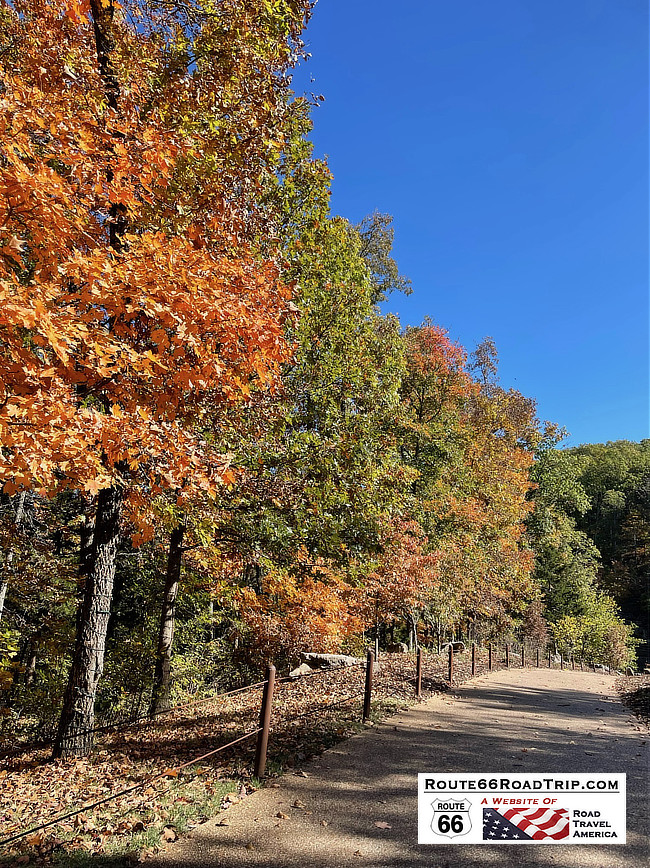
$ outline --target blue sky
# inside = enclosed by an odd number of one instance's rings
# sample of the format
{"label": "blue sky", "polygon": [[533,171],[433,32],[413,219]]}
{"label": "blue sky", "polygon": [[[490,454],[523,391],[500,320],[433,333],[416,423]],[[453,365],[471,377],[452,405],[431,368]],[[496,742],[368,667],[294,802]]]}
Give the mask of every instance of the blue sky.
{"label": "blue sky", "polygon": [[334,175],[332,210],[356,222],[375,209],[394,215],[396,260],[414,285],[411,297],[391,297],[385,309],[398,313],[404,324],[418,324],[427,314],[450,331],[452,337],[471,350],[486,334],[496,339],[502,383],[537,399],[540,417],[562,424],[572,433],[568,444],[648,437],[648,13],[646,0],[432,0],[320,0],[305,36],[313,58],[294,75],[294,89],[322,94],[326,101],[313,113],[315,153],[327,156]]}

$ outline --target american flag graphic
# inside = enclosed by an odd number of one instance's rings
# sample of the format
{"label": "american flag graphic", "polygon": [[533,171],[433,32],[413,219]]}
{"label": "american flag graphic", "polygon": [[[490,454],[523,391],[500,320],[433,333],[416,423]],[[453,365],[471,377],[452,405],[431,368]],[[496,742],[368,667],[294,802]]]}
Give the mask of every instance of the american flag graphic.
{"label": "american flag graphic", "polygon": [[492,808],[488,809],[483,808],[483,840],[489,841],[510,840],[540,840],[551,839],[556,841],[569,837],[569,814],[567,809],[535,808],[514,808],[503,811],[498,811]]}

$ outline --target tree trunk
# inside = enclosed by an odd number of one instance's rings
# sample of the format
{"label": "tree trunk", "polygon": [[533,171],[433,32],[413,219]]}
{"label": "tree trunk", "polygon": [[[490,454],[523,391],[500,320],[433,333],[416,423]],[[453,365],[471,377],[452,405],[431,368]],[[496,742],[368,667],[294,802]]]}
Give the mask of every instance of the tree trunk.
{"label": "tree trunk", "polygon": [[93,543],[95,520],[90,511],[84,516],[84,522],[80,530],[80,549],[79,556],[78,575],[84,578],[90,575],[92,567]]}
{"label": "tree trunk", "polygon": [[[63,706],[53,753],[55,757],[86,756],[93,746],[94,706],[97,688],[103,669],[105,645],[112,597],[119,533],[120,516],[124,493],[120,486],[112,486],[99,492],[95,523],[91,540],[88,524],[82,532],[81,546],[80,575],[86,578],[83,598],[77,625],[77,633],[73,660],[63,701]],[[117,111],[120,92],[118,78],[113,62],[115,43],[113,28],[115,7],[112,2],[90,1],[98,66],[109,108]],[[122,238],[126,230],[124,205],[112,203],[109,210],[109,246],[117,251],[122,249]],[[109,182],[114,178],[110,165],[106,171]],[[92,546],[88,559],[88,543]]]}
{"label": "tree trunk", "polygon": [[103,669],[105,645],[113,588],[123,492],[120,486],[112,486],[99,492],[92,553],[92,566],[86,580],[72,665],[69,674],[58,731],[53,752],[53,757],[86,756],[93,746],[94,706],[97,688]]}
{"label": "tree trunk", "polygon": [[170,537],[165,586],[162,603],[158,644],[152,698],[149,711],[149,716],[153,717],[168,706],[171,683],[171,656],[175,623],[175,607],[180,579],[182,556],[182,546],[185,529],[185,525],[181,523],[173,529]]}
{"label": "tree trunk", "polygon": [[407,615],[409,626],[409,650],[413,650],[417,651],[419,647],[417,628],[417,621],[414,614],[411,610],[408,610]]}
{"label": "tree trunk", "polygon": [[[10,550],[6,558],[5,574],[0,581],[0,622],[2,619],[6,595],[8,586],[8,582],[13,560],[13,552]],[[22,491],[19,496],[15,510],[15,516],[14,520],[16,529],[19,530],[23,519],[26,495],[26,491]]]}
{"label": "tree trunk", "polygon": [[34,639],[30,645],[30,651],[25,670],[24,679],[25,686],[29,686],[34,682],[36,675],[36,671],[38,659],[38,639]]}

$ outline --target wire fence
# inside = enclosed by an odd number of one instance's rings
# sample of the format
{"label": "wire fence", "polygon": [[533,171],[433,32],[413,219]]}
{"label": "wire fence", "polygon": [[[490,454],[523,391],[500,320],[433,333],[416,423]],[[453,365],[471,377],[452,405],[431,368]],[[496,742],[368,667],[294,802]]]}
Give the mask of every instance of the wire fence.
{"label": "wire fence", "polygon": [[[220,701],[225,698],[248,692],[252,690],[262,688],[266,682],[261,681],[256,683],[228,691],[220,692],[207,697],[203,697],[184,703],[160,709],[148,714],[99,725],[90,729],[79,731],[75,735],[83,736],[114,732],[123,732],[135,726],[155,724],[160,718],[186,709]],[[32,750],[45,748],[53,746],[57,737],[53,735],[49,737],[29,742],[21,742],[8,749],[3,749],[1,755],[5,757]]]}
{"label": "wire fence", "polygon": [[[554,656],[545,649],[507,644],[480,646],[473,643],[470,647],[456,650],[451,643],[443,653],[417,653],[415,669],[413,654],[382,654],[377,662],[373,652],[368,652],[367,659],[341,668],[318,669],[298,676],[286,676],[275,679],[275,667],[269,667],[266,679],[253,684],[167,708],[152,717],[144,716],[130,721],[96,727],[86,732],[100,733],[112,730],[114,734],[122,734],[138,724],[157,725],[162,717],[209,704],[223,706],[225,701],[244,702],[244,707],[230,709],[241,727],[259,712],[259,724],[231,741],[154,774],[146,775],[136,783],[23,830],[14,831],[0,840],[0,846],[6,846],[147,787],[165,777],[175,777],[180,772],[258,736],[255,768],[264,770],[269,733],[314,717],[323,715],[363,699],[363,718],[367,718],[371,698],[378,700],[389,697],[406,700],[420,695],[422,685],[427,693],[451,687],[473,676],[498,669],[521,667],[552,667],[576,669],[576,659]],[[340,687],[341,680],[353,693],[326,703],[312,703],[306,710],[302,684],[315,676],[321,679],[321,694],[328,695]],[[261,709],[253,703],[254,691],[264,688]],[[580,660],[579,667],[596,670],[594,663]],[[39,743],[39,748],[51,745],[53,740]],[[182,748],[173,746],[177,753]]]}
{"label": "wire fence", "polygon": [[241,737],[175,767],[148,777],[131,786],[69,812],[0,840],[0,846],[7,845],[63,822],[87,811],[94,809],[145,787],[164,777],[169,777],[185,768],[198,763],[228,749],[260,732],[260,727]]}

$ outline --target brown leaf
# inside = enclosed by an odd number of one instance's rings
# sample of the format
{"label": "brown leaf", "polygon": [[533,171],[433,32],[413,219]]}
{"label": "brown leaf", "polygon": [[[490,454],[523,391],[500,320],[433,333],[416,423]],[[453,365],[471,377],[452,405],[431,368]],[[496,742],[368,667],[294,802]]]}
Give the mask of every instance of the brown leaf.
{"label": "brown leaf", "polygon": [[386,822],[382,821],[375,821],[373,826],[383,829],[391,829],[392,827],[391,825]]}
{"label": "brown leaf", "polygon": [[165,841],[170,842],[176,841],[178,836],[174,828],[170,826],[165,826],[162,831],[162,836]]}
{"label": "brown leaf", "polygon": [[286,814],[280,811],[278,812],[277,812],[275,816],[280,819],[290,819],[289,815]]}

